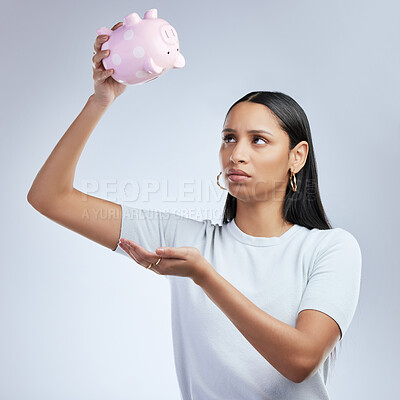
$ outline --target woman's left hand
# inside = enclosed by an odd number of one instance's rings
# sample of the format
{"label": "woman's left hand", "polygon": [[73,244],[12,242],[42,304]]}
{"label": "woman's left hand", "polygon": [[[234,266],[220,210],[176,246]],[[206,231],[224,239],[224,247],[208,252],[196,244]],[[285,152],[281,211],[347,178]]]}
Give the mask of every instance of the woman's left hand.
{"label": "woman's left hand", "polygon": [[[165,247],[157,248],[155,253],[149,251],[135,242],[121,237],[119,245],[134,261],[146,268],[152,263],[153,264],[149,269],[160,275],[172,275],[191,278],[195,282],[200,280],[206,273],[212,269],[211,264],[205,259],[197,248],[193,247]],[[161,258],[157,266],[154,264]]]}

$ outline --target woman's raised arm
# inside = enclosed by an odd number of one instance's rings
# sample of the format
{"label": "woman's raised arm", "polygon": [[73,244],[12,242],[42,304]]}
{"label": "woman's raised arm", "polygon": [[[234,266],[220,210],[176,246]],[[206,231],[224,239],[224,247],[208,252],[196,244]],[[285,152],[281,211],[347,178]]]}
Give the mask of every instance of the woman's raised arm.
{"label": "woman's raised arm", "polygon": [[[113,250],[117,247],[120,232],[122,212],[120,205],[115,203],[82,193],[73,187],[76,166],[87,140],[104,113],[117,97],[124,92],[126,86],[115,81],[111,76],[112,70],[106,71],[101,61],[108,53],[100,51],[102,43],[107,39],[97,36],[94,46],[96,53],[93,59],[94,94],[89,97],[83,109],[59,141],[38,173],[27,196],[28,202],[38,211],[56,222]],[[117,29],[123,22],[119,22],[111,30]]]}

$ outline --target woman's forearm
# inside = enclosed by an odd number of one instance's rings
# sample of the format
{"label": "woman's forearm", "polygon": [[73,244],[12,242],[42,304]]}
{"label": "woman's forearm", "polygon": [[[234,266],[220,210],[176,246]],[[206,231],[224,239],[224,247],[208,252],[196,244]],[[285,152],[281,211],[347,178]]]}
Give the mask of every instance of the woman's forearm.
{"label": "woman's forearm", "polygon": [[39,171],[33,182],[30,190],[28,194],[28,201],[31,203],[40,203],[44,205],[48,200],[49,204],[57,197],[68,193],[73,190],[73,183],[75,174],[76,166],[86,143],[89,137],[108,107],[102,106],[96,103],[92,94],[88,99],[83,109],[70,126],[61,138]]}
{"label": "woman's forearm", "polygon": [[267,313],[258,307],[232,285],[214,269],[210,269],[199,281],[193,281],[200,286],[206,294],[224,313],[253,347],[278,371],[289,380],[299,383],[309,377],[315,369],[315,355],[313,340],[304,333]]}

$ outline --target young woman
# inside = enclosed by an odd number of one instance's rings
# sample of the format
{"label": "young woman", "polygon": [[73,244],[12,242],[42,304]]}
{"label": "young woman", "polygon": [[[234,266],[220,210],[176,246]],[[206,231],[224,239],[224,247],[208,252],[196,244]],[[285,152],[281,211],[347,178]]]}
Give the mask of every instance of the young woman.
{"label": "young woman", "polygon": [[[176,372],[183,399],[210,399],[250,400],[273,399],[320,400],[329,398],[326,388],[329,369],[329,357],[347,330],[354,315],[358,301],[361,275],[361,252],[357,241],[352,234],[341,228],[332,228],[325,214],[319,195],[316,164],[308,120],[303,110],[290,96],[277,92],[252,92],[235,102],[228,111],[223,126],[220,153],[221,171],[217,176],[217,184],[228,192],[222,225],[212,224],[210,220],[197,221],[170,213],[146,210],[121,205],[84,194],[73,187],[75,168],[87,139],[106,110],[127,87],[110,78],[111,71],[105,71],[100,60],[108,54],[99,50],[104,39],[97,37],[94,46],[93,68],[94,90],[83,109],[56,146],[37,175],[27,198],[35,209],[58,223],[134,260],[139,264],[167,278],[170,285],[173,340]],[[218,182],[221,174],[225,181],[226,189]],[[122,21],[111,29],[117,29]]]}

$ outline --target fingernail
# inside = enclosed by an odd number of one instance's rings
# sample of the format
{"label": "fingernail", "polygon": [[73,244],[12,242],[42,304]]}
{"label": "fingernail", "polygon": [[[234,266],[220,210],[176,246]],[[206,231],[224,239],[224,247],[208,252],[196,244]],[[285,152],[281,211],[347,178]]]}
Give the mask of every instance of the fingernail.
{"label": "fingernail", "polygon": [[101,40],[104,40],[108,38],[108,36],[104,35],[105,36],[101,36]]}
{"label": "fingernail", "polygon": [[164,248],[160,248],[156,249],[159,253],[163,253],[164,252]]}

